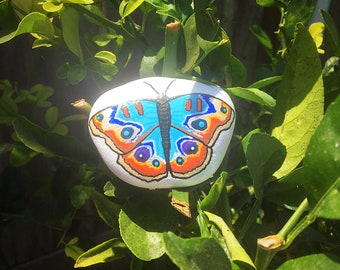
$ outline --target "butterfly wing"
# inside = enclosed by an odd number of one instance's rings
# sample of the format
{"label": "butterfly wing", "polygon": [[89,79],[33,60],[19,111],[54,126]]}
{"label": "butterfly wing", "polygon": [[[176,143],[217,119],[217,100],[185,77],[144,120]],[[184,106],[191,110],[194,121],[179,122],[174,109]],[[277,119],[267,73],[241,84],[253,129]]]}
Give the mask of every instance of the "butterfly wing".
{"label": "butterfly wing", "polygon": [[234,118],[234,111],[226,102],[213,96],[205,94],[191,94],[177,97],[170,100],[169,102],[171,110],[171,125],[170,136],[172,144],[170,155],[170,166],[173,176],[180,178],[188,178],[199,173],[206,168],[210,161],[213,153],[212,148],[223,130],[228,130],[233,122]]}
{"label": "butterfly wing", "polygon": [[[158,180],[166,176],[166,164],[159,128],[159,122],[157,114],[157,106],[154,101],[145,100],[136,102],[126,102],[122,104],[113,106],[100,111],[93,115],[89,123],[90,129],[93,135],[103,138],[107,146],[112,150],[118,154],[118,158],[117,162],[128,172],[134,176],[146,181]],[[110,158],[103,156],[104,160]]]}

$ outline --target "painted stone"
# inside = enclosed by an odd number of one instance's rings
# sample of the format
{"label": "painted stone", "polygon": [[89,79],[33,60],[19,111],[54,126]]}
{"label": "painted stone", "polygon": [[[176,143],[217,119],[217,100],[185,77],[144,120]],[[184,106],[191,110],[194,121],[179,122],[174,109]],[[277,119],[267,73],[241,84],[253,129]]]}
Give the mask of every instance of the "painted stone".
{"label": "painted stone", "polygon": [[186,187],[196,185],[210,178],[221,164],[232,136],[235,123],[235,111],[233,103],[227,93],[221,88],[189,80],[160,77],[152,77],[133,81],[108,91],[98,98],[92,108],[89,118],[89,130],[94,143],[107,166],[120,179],[132,185],[148,189]]}

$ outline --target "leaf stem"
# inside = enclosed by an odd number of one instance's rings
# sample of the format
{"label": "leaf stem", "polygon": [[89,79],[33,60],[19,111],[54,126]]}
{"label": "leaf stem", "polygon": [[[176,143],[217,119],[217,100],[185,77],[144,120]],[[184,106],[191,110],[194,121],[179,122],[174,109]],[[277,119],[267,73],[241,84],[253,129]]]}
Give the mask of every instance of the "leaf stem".
{"label": "leaf stem", "polygon": [[163,65],[162,76],[169,77],[174,77],[176,73],[177,67],[177,61],[178,39],[180,26],[180,22],[173,22],[175,23],[170,23],[166,25],[165,34],[165,51]]}
{"label": "leaf stem", "polygon": [[240,261],[244,263],[248,264],[254,268],[256,268],[253,262],[236,238],[233,233],[228,226],[221,217],[218,216],[212,213],[205,211],[204,212],[205,214],[208,218],[211,223],[214,223],[221,232],[223,236],[225,241],[232,260],[233,261]]}
{"label": "leaf stem", "polygon": [[294,213],[290,218],[279,232],[278,235],[282,237],[283,239],[287,239],[288,234],[290,234],[293,229],[296,225],[300,219],[302,215],[308,208],[309,207],[307,198],[305,198],[301,203]]}

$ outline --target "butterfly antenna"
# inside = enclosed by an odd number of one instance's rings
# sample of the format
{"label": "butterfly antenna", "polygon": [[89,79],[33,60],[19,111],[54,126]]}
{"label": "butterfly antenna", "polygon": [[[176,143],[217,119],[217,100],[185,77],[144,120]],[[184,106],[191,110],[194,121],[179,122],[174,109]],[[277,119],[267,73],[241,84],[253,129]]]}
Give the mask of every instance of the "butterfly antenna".
{"label": "butterfly antenna", "polygon": [[156,92],[156,94],[160,95],[160,93],[149,83],[144,81],[145,84],[149,85],[154,92]]}
{"label": "butterfly antenna", "polygon": [[[146,82],[143,82],[146,84],[150,86],[152,90],[158,94],[160,97],[161,95],[161,93],[156,90],[150,83]],[[176,79],[173,79],[169,84],[166,89],[165,92],[165,96],[168,90],[172,84]]]}

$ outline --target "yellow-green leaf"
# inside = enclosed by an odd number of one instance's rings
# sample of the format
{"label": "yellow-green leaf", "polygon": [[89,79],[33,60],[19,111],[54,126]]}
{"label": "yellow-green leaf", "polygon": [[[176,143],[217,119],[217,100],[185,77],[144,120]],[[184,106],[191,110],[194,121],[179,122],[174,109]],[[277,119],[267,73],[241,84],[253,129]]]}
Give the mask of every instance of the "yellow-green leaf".
{"label": "yellow-green leaf", "polygon": [[313,40],[309,33],[302,24],[298,24],[296,39],[289,54],[282,81],[278,91],[277,99],[276,100],[277,104],[273,113],[272,122],[272,135],[280,141],[286,146],[287,154],[285,161],[279,170],[274,174],[277,178],[281,178],[289,173],[300,163],[304,156],[310,139],[322,118],[323,114],[323,87],[321,63]]}

